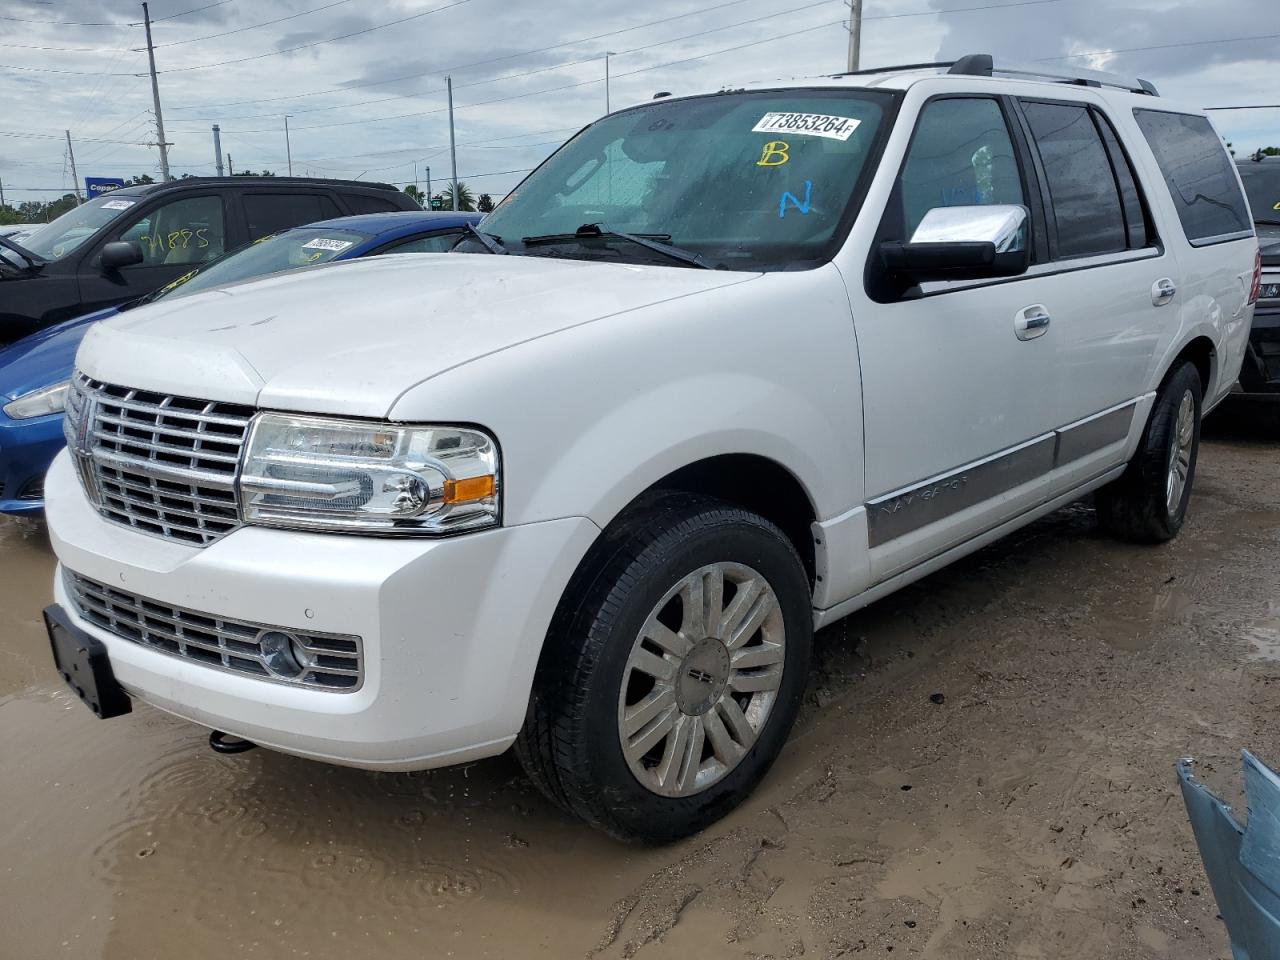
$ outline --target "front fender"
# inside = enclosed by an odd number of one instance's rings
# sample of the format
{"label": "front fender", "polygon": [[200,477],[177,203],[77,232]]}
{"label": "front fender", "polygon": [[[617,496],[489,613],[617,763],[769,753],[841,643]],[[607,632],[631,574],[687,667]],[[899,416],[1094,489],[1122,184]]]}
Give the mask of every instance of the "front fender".
{"label": "front fender", "polygon": [[493,431],[502,449],[504,520],[512,524],[584,515],[603,527],[633,499],[675,469],[721,454],[757,454],[788,469],[806,490],[819,519],[839,515],[862,500],[862,419],[858,356],[848,301],[839,273],[829,266],[810,271],[767,274],[752,282],[717,289],[589,323],[492,354],[434,377],[405,394],[392,411],[393,420],[475,422]]}

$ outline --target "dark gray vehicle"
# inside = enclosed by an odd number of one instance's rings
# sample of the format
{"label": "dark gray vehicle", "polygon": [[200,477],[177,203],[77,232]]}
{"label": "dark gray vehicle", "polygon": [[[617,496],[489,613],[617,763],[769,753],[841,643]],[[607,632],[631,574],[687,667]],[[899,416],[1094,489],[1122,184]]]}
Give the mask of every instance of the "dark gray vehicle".
{"label": "dark gray vehicle", "polygon": [[1263,398],[1280,403],[1280,157],[1257,157],[1236,162],[1250,205],[1259,242],[1262,267],[1261,285],[1255,311],[1249,345],[1242,367],[1239,383],[1243,392],[1255,398]]}
{"label": "dark gray vehicle", "polygon": [[420,209],[414,200],[389,184],[303,178],[229,177],[225,178],[189,178],[161,183],[126,187],[91,200],[25,236],[19,243],[0,236],[0,345],[13,342],[47,325],[129,301],[165,286],[197,266],[243,244],[298,225],[349,215]]}

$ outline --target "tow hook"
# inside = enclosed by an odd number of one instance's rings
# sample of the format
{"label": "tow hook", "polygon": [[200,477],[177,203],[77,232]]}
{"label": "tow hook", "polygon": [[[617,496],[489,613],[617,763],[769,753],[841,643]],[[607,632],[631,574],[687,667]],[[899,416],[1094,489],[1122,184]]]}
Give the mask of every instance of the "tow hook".
{"label": "tow hook", "polygon": [[217,753],[230,755],[243,753],[255,749],[258,745],[247,740],[230,735],[214,729],[209,736],[209,746]]}

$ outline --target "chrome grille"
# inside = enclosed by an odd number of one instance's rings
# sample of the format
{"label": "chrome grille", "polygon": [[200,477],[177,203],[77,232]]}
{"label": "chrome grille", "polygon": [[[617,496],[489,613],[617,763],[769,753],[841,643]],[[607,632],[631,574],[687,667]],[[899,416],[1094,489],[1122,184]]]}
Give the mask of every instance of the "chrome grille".
{"label": "chrome grille", "polygon": [[[225,670],[292,685],[347,692],[359,689],[363,678],[362,643],[360,637],[304,632],[220,617],[165,604],[116,589],[66,570],[63,578],[73,605],[80,616],[113,635],[163,652]],[[260,642],[263,635],[272,633],[285,633],[297,639],[302,651],[301,674],[286,677],[272,670]]]}
{"label": "chrome grille", "polygon": [[76,458],[80,480],[99,511],[108,519],[154,535],[201,545],[209,544],[239,526],[240,515],[236,483],[241,451],[254,411],[252,407],[175,396],[102,383],[77,373],[69,399],[65,433]]}

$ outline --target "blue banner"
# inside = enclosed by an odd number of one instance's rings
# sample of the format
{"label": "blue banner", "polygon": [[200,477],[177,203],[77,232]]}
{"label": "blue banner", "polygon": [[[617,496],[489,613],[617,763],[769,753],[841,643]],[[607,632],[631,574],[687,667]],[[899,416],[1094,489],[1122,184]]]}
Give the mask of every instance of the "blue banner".
{"label": "blue banner", "polygon": [[118,178],[86,177],[85,181],[88,198],[92,199],[125,186],[125,180]]}

